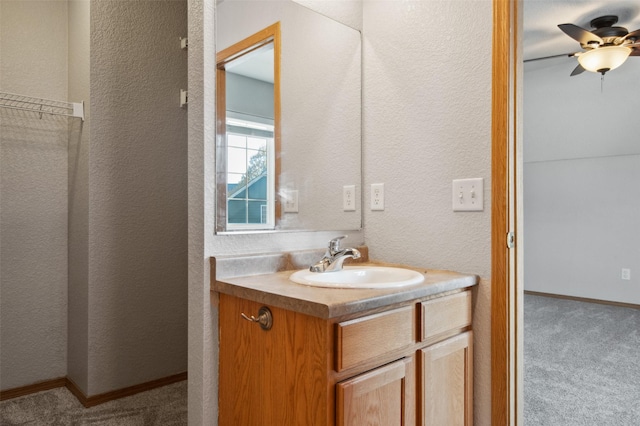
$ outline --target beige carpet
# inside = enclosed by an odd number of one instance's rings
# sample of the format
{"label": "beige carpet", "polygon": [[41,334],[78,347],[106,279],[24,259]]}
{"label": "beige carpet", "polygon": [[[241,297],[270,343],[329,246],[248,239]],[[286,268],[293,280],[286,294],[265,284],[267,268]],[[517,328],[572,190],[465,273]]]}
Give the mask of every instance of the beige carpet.
{"label": "beige carpet", "polygon": [[25,425],[34,426],[44,425],[67,426],[79,426],[83,425],[102,426],[150,426],[154,425],[179,426],[187,425],[187,380],[177,383],[116,400],[90,408],[84,408],[74,396],[65,388],[58,388],[0,402],[0,425],[5,426]]}

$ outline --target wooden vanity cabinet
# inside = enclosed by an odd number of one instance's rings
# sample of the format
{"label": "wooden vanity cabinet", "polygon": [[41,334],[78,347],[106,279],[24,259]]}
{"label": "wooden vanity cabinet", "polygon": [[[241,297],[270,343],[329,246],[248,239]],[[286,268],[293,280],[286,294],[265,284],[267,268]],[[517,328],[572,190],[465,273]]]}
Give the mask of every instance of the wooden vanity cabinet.
{"label": "wooden vanity cabinet", "polygon": [[420,397],[418,401],[421,414],[421,420],[420,425],[460,425],[469,426],[473,424],[472,375],[472,335],[470,331],[450,338],[420,350],[418,358],[420,362]]}
{"label": "wooden vanity cabinet", "polygon": [[408,357],[377,368],[337,384],[336,415],[336,422],[338,426],[382,425],[387,426],[401,426],[415,423],[411,421],[414,413],[412,395],[414,368],[413,358]]}
{"label": "wooden vanity cabinet", "polygon": [[418,377],[418,403],[420,426],[435,425],[454,425],[473,426],[473,338],[471,330],[459,332],[472,324],[471,291],[464,291],[449,296],[428,300],[420,303],[420,340],[425,346],[418,351],[419,372]]}
{"label": "wooden vanity cabinet", "polygon": [[276,426],[296,425],[300,426],[425,425],[472,426],[472,375],[471,292],[466,290],[443,296],[410,302],[346,317],[323,319],[271,306],[273,320],[272,329],[264,330],[256,323],[244,319],[241,315],[256,316],[263,304],[220,293],[219,306],[220,353],[219,358],[219,426]]}

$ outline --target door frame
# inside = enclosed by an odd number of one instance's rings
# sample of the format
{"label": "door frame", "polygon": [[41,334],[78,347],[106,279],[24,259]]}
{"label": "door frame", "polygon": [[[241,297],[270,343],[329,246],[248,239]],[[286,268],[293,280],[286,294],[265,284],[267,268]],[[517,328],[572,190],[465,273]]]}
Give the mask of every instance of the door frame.
{"label": "door frame", "polygon": [[522,365],[522,323],[521,319],[522,309],[519,284],[522,280],[518,271],[517,250],[522,239],[515,238],[515,243],[509,249],[507,239],[510,232],[516,237],[517,223],[517,176],[520,172],[516,167],[516,146],[521,138],[520,127],[521,84],[522,68],[521,54],[522,0],[493,0],[492,83],[492,177],[491,284],[491,365],[492,425],[497,426],[522,424],[522,379],[519,373]]}

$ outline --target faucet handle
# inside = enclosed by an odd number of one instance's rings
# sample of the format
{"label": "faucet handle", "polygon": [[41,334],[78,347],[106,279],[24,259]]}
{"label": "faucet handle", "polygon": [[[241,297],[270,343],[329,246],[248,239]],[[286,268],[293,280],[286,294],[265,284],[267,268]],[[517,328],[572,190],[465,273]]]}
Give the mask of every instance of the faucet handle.
{"label": "faucet handle", "polygon": [[340,240],[341,240],[347,237],[347,235],[343,235],[332,239],[329,242],[329,251],[331,255],[332,255],[339,251],[340,249]]}

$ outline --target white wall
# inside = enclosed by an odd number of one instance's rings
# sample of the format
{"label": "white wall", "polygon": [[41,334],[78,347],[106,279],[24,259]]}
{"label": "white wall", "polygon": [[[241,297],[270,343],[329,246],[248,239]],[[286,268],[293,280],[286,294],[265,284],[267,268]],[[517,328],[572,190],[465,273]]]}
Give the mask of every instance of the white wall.
{"label": "white wall", "polygon": [[[265,234],[215,235],[215,212],[215,78],[215,0],[189,0],[189,154],[189,393],[189,425],[214,425],[217,418],[217,317],[216,300],[210,300],[210,270],[209,257],[225,254],[233,254],[282,251],[324,247],[330,238],[340,235],[343,231],[309,232],[284,232]],[[349,238],[346,244],[357,245],[365,242],[362,231],[349,231]]]}
{"label": "white wall", "polygon": [[362,31],[362,12],[363,8],[362,6],[363,0],[342,0],[338,1],[332,0],[292,0],[323,15],[331,18],[348,26],[357,30]]}
{"label": "white wall", "polygon": [[[34,113],[0,109],[0,335],[0,388],[4,390],[66,376],[67,301],[67,118],[46,115],[41,119]],[[67,3],[58,1],[0,1],[0,91],[61,100],[67,100]]]}
{"label": "white wall", "polygon": [[[640,304],[640,186],[640,146],[635,125],[636,109],[640,104],[640,62],[632,56],[622,67],[607,74],[601,87],[600,75],[586,72],[578,76],[568,77],[576,62],[571,59],[551,60],[528,64],[525,68],[524,93],[524,160],[525,290],[621,302]],[[621,280],[621,268],[631,268],[631,281]]]}
{"label": "white wall", "polygon": [[274,120],[274,88],[273,84],[244,76],[227,72],[225,81],[227,93],[225,98],[227,111],[231,111]]}
{"label": "white wall", "polygon": [[[369,206],[369,184],[385,183],[385,211],[365,211],[365,240],[372,258],[476,274],[482,278],[474,305],[474,373],[475,377],[474,414],[476,425],[490,425],[490,329],[491,133],[491,65],[492,3],[488,1],[377,1],[363,3],[364,67],[364,205]],[[485,211],[477,213],[453,213],[451,203],[452,179],[484,177]],[[461,34],[473,34],[473,49],[466,43],[459,43]]]}
{"label": "white wall", "polygon": [[[451,179],[467,177],[485,177],[485,204],[490,206],[491,38],[492,5],[488,0],[455,2],[430,1],[416,2],[364,2],[364,184],[385,182],[387,209],[383,212],[365,212],[366,241],[374,258],[479,274],[483,279],[474,306],[476,365],[475,371],[476,388],[475,421],[479,426],[490,425],[490,209],[480,213],[451,213]],[[215,104],[214,57],[215,12],[213,0],[189,0],[189,89],[190,93],[189,118],[189,313],[189,421],[191,425],[214,424],[217,417],[216,306],[209,303],[209,256],[323,247],[332,233],[284,233],[259,235],[217,236],[213,233],[215,124],[213,118]],[[466,45],[454,43],[460,33],[472,33],[478,41],[476,49],[470,51]],[[349,244],[362,242],[362,233],[351,233]]]}

